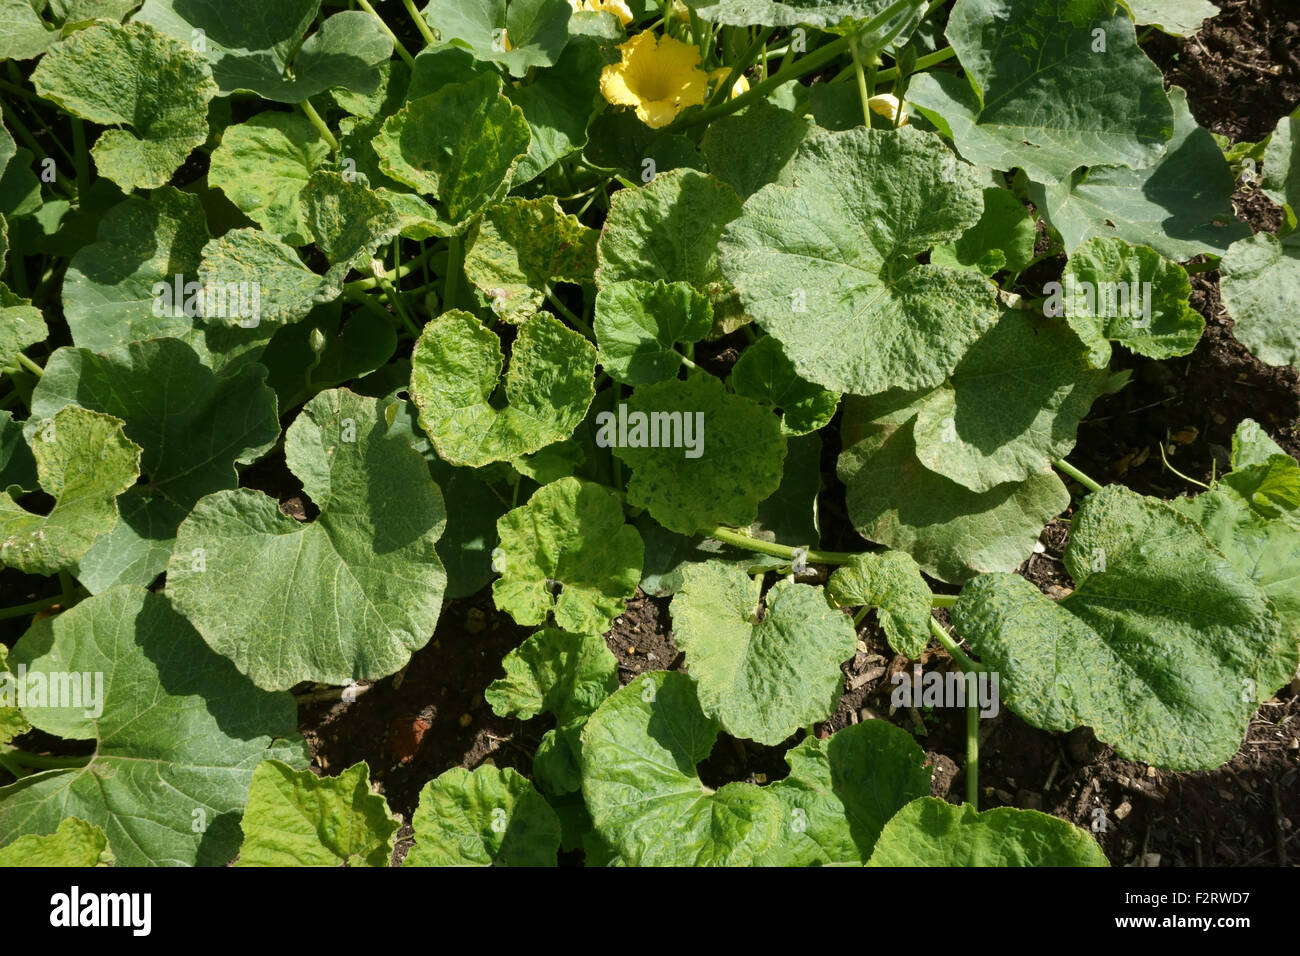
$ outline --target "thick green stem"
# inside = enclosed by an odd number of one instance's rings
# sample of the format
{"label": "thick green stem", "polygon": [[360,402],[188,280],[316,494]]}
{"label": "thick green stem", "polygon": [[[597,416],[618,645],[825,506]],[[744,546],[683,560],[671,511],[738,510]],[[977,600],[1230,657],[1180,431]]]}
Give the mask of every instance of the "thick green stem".
{"label": "thick green stem", "polygon": [[[734,529],[722,527],[716,527],[705,532],[706,536],[752,551],[792,560],[795,556],[796,548],[757,539]],[[806,555],[807,562],[811,564],[845,564],[856,555],[846,552],[837,552],[808,549]]]}
{"label": "thick green stem", "polygon": [[937,608],[950,608],[954,606],[957,600],[958,595],[932,595],[931,606]]}
{"label": "thick green stem", "polygon": [[411,55],[401,43],[396,35],[378,13],[368,0],[357,0],[357,5],[364,11],[375,17],[378,21],[382,29],[393,41],[395,50],[408,67],[413,66],[414,61]]}
{"label": "thick green stem", "polygon": [[329,146],[332,152],[336,154],[340,147],[340,144],[324,120],[308,100],[304,99],[298,104],[303,113],[316,128]]}
{"label": "thick green stem", "polygon": [[931,617],[929,622],[931,631],[934,636],[956,662],[961,669],[967,672],[978,673],[984,670],[983,666],[971,659],[935,619]]}
{"label": "thick green stem", "polygon": [[[344,284],[342,293],[347,296],[351,296],[357,293],[362,293],[380,287],[381,283],[377,276],[352,281]],[[416,268],[427,263],[428,259],[432,257],[433,249],[429,248],[403,264],[402,272],[407,275]]]}
{"label": "thick green stem", "polygon": [[59,604],[64,600],[62,596],[54,596],[23,604],[0,609],[0,620],[15,618],[37,613]]}
{"label": "thick green stem", "polygon": [[977,812],[979,807],[979,707],[978,702],[967,701],[966,712],[966,799]]}
{"label": "thick green stem", "polygon": [[594,342],[595,334],[590,324],[577,315],[560,300],[548,283],[545,290],[545,295],[547,299],[556,310],[579,331]]}
{"label": "thick green stem", "polygon": [[459,280],[462,269],[463,253],[462,241],[459,235],[453,235],[448,238],[448,253],[447,270],[444,279],[443,306],[446,310],[455,308],[455,301],[458,291]]}
{"label": "thick green stem", "polygon": [[717,89],[709,102],[709,106],[713,106],[725,100],[737,80],[752,64],[758,55],[765,47],[767,41],[774,32],[774,28],[764,28],[733,66],[721,86]]}
{"label": "thick green stem", "polygon": [[20,365],[32,374],[39,378],[43,376],[43,369],[23,353],[17,352],[16,358]]}
{"label": "thick green stem", "polygon": [[1101,491],[1102,485],[1088,476],[1064,459],[1058,459],[1053,462],[1053,466],[1086,487],[1092,492]]}
{"label": "thick green stem", "polygon": [[861,54],[855,37],[850,37],[850,50],[852,54],[854,68],[865,126],[870,127],[871,123],[869,100],[871,95]]}
{"label": "thick green stem", "polygon": [[[955,50],[951,47],[946,47],[933,53],[917,58],[912,72],[916,73],[949,59],[955,56]],[[900,78],[900,70],[895,66],[878,72],[875,78],[877,83],[882,83],[894,81]]]}
{"label": "thick green stem", "polygon": [[84,202],[83,198],[89,193],[91,184],[89,157],[86,140],[84,121],[74,117],[71,121],[73,140],[77,189],[79,200]]}
{"label": "thick green stem", "polygon": [[413,0],[403,0],[403,4],[408,14],[427,45],[431,45],[436,44],[437,40],[432,30],[425,19],[420,14],[416,8]]}

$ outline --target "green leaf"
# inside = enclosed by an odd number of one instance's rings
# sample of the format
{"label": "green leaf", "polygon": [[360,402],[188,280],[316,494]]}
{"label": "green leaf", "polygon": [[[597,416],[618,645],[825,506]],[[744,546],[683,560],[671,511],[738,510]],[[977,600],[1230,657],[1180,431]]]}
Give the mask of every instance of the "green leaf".
{"label": "green leaf", "polygon": [[466,241],[464,264],[465,275],[492,303],[493,311],[507,321],[519,323],[537,311],[544,301],[548,285],[559,282],[586,283],[593,281],[597,232],[565,213],[553,197],[533,199],[512,198],[490,208],[470,226]]}
{"label": "green leaf", "polygon": [[1286,454],[1281,447],[1269,437],[1262,427],[1252,419],[1248,418],[1241,421],[1233,435],[1230,461],[1233,471],[1246,468],[1252,465],[1266,464],[1273,455]]}
{"label": "green leaf", "polygon": [[39,94],[77,117],[114,128],[103,131],[91,152],[100,174],[126,189],[163,187],[195,148],[203,144],[208,135],[207,104],[218,94],[210,70],[202,57],[146,24],[133,22],[125,26],[98,23],[59,42],[42,60],[30,78]]}
{"label": "green leaf", "polygon": [[16,487],[24,492],[35,491],[38,486],[35,458],[23,435],[23,423],[15,421],[10,410],[0,410],[0,490]]}
{"label": "green leaf", "polygon": [[1032,259],[1037,235],[1034,220],[1019,199],[1009,190],[998,187],[984,187],[983,192],[983,212],[979,220],[954,242],[935,246],[929,259],[932,264],[973,269],[990,276],[1004,270],[1014,276],[1023,271]]}
{"label": "green leaf", "polygon": [[911,79],[907,98],[941,128],[950,129],[957,148],[968,161],[1002,170],[1020,167],[1035,181],[1058,181],[1080,166],[1108,164],[1141,169],[1160,159],[1174,127],[1160,72],[1138,47],[1132,20],[1110,0],[957,0],[951,11],[945,33],[967,75],[938,72],[923,73]]}
{"label": "green leaf", "polygon": [[828,605],[821,588],[779,580],[766,594],[766,614],[758,621],[756,588],[743,570],[712,562],[686,566],[682,588],[673,598],[671,610],[675,639],[698,686],[700,706],[731,734],[775,747],[798,729],[825,720],[835,712],[844,686],[840,664],[854,656],[857,639],[850,617]]}
{"label": "green leaf", "polygon": [[1000,320],[971,347],[945,383],[916,401],[917,417],[913,432],[922,466],[975,492],[986,492],[1001,484],[1022,481],[1043,473],[1052,460],[1068,454],[1074,446],[1078,426],[1097,398],[1107,390],[1109,374],[1105,366],[1093,367],[1088,353],[1076,334],[1062,323],[1037,318],[1027,311],[1005,309]]}
{"label": "green leaf", "polygon": [[686,6],[692,8],[701,17],[712,22],[734,26],[756,25],[789,27],[805,24],[821,28],[836,26],[846,19],[866,21],[883,12],[894,0],[684,0]]}
{"label": "green leaf", "polygon": [[253,364],[228,374],[214,375],[188,346],[176,339],[155,339],[99,353],[67,348],[56,350],[32,396],[33,433],[39,431],[39,420],[52,418],[63,408],[74,405],[123,419],[125,435],[143,449],[139,468],[148,485],[128,488],[120,503],[124,517],[112,531],[98,538],[78,564],[78,579],[94,594],[120,583],[149,585],[166,567],[179,523],[204,494],[238,486],[237,464],[249,464],[270,450],[280,433],[274,393],[265,385],[266,370]]}
{"label": "green leaf", "polygon": [[567,0],[431,0],[421,13],[444,42],[470,49],[478,60],[505,65],[512,76],[521,77],[532,67],[548,67],[557,62],[569,38],[569,21],[572,10]]}
{"label": "green leaf", "polygon": [[657,178],[670,171],[687,168],[703,172],[708,164],[697,150],[695,142],[683,134],[670,132],[666,129],[655,130],[640,121],[634,111],[606,109],[591,123],[588,144],[583,154],[586,161],[632,181],[644,181],[643,177]]}
{"label": "green leaf", "polygon": [[467,220],[487,206],[501,200],[508,189],[518,161],[527,153],[531,135],[522,111],[503,96],[500,76],[486,73],[459,84],[448,85],[432,94],[408,101],[403,108],[385,121],[373,144],[383,173],[423,194],[432,195],[441,208],[444,224],[449,233],[462,232]]}
{"label": "green leaf", "polygon": [[48,328],[39,309],[31,305],[31,300],[17,296],[0,283],[0,369],[17,366],[19,354],[29,347],[44,341],[49,335]]}
{"label": "green leaf", "polygon": [[578,633],[603,633],[624,609],[626,599],[634,594],[641,574],[643,547],[638,531],[624,523],[620,497],[603,487],[568,477],[540,488],[526,504],[507,513],[496,522],[501,549],[496,561],[502,575],[493,585],[493,596],[498,608],[508,612],[521,625],[540,625],[552,612],[559,628]]}
{"label": "green leaf", "polygon": [[1074,249],[1063,275],[1059,310],[1048,314],[1062,314],[1092,351],[1091,362],[1097,368],[1108,368],[1111,351],[1109,342],[1114,341],[1139,354],[1160,360],[1191,353],[1204,331],[1205,320],[1187,303],[1192,289],[1185,269],[1164,259],[1150,247],[1131,245],[1121,239],[1094,238]]}
{"label": "green leaf", "polygon": [[970,344],[997,319],[993,285],[970,271],[915,263],[915,257],[938,242],[954,239],[981,217],[982,191],[976,170],[957,161],[937,136],[910,128],[880,132],[862,127],[844,132],[823,134],[805,141],[789,169],[798,186],[768,185],[748,200],[739,219],[728,226],[719,246],[723,272],[735,286],[747,312],[781,343],[800,377],[835,391],[869,395],[892,387],[925,388],[941,383]]}
{"label": "green leaf", "polygon": [[[1169,502],[1172,507],[1198,524],[1210,540],[1242,572],[1262,589],[1281,619],[1283,629],[1293,646],[1300,640],[1300,531],[1280,521],[1268,521],[1253,512],[1240,497],[1221,487],[1193,497],[1176,498]],[[1290,681],[1296,672],[1297,653],[1282,653],[1267,661],[1258,683],[1259,699],[1263,700]]]}
{"label": "green leaf", "polygon": [[225,129],[219,146],[212,153],[209,174],[209,184],[225,193],[236,206],[269,234],[294,246],[307,245],[312,239],[299,207],[299,196],[312,173],[329,156],[329,148],[315,127],[305,118],[296,114],[266,111]]}
{"label": "green leaf", "polygon": [[203,304],[198,272],[208,235],[200,198],[166,187],[152,191],[148,199],[133,196],[111,208],[100,222],[96,241],[73,254],[63,285],[61,304],[75,345],[98,352],[149,338],[173,337],[180,338],[196,350],[205,364],[215,368],[229,366],[252,350],[260,350],[270,333],[254,328],[242,328],[226,319],[209,325],[202,316]]}
{"label": "green leaf", "polygon": [[700,147],[716,177],[731,186],[742,199],[747,199],[765,185],[775,182],[790,185],[790,165],[799,147],[813,131],[814,125],[810,120],[764,101],[759,101],[741,112],[717,119],[707,129],[701,141]]}
{"label": "green leaf", "polygon": [[321,514],[314,522],[301,523],[281,513],[274,499],[251,489],[224,491],[203,498],[180,527],[167,573],[169,597],[216,651],[228,657],[259,686],[280,690],[306,680],[338,685],[386,676],[400,669],[430,639],[441,605],[446,576],[434,549],[445,523],[444,502],[422,458],[401,435],[389,434],[381,400],[363,398],[345,390],[331,390],[314,397],[286,433],[286,463]]}
{"label": "green leaf", "polygon": [[646,187],[618,190],[611,199],[611,206],[598,245],[597,279],[602,287],[617,281],[636,279],[647,281],[686,282],[703,292],[709,292],[722,281],[718,268],[717,244],[724,227],[740,213],[741,201],[730,186],[708,175],[689,169],[677,169],[658,173]]}
{"label": "green leaf", "polygon": [[791,436],[809,434],[827,425],[834,416],[839,400],[838,394],[808,382],[800,377],[774,337],[763,338],[746,348],[732,369],[728,382],[735,393],[772,406],[781,412],[782,433]]}
{"label": "green leaf", "polygon": [[555,866],[561,835],[559,818],[528,780],[512,769],[481,765],[472,772],[456,766],[423,786],[412,821],[415,843],[404,860],[404,866]]}
{"label": "green leaf", "polygon": [[1270,138],[1264,156],[1264,171],[1261,187],[1266,196],[1279,205],[1289,206],[1293,211],[1300,207],[1300,155],[1295,152],[1293,145],[1296,128],[1300,123],[1300,108],[1279,120]]}
{"label": "green leaf", "polygon": [[[5,706],[0,706],[0,748],[12,740],[28,732],[32,728],[17,706]],[[0,643],[0,676],[9,673],[7,661],[8,648]],[[17,679],[10,677],[6,677],[6,681]]]}
{"label": "green leaf", "polygon": [[48,575],[73,568],[99,537],[113,530],[119,519],[117,497],[134,484],[139,475],[141,449],[124,434],[121,419],[70,405],[36,426],[28,440],[35,458],[40,488],[56,500],[48,515],[32,514],[6,495],[0,495],[0,563],[30,573]]}
{"label": "green leaf", "polygon": [[643,280],[627,280],[604,285],[597,294],[594,327],[600,351],[599,362],[615,381],[630,385],[652,384],[676,377],[683,364],[683,355],[674,349],[675,343],[695,343],[706,337],[713,326],[713,310],[708,297],[684,282],[650,282]]}
{"label": "green leaf", "polygon": [[0,60],[26,60],[39,56],[58,40],[59,32],[53,29],[42,19],[30,0],[0,0]]}
{"label": "green leaf", "polygon": [[600,419],[597,443],[613,449],[615,455],[634,469],[627,487],[629,503],[648,510],[663,527],[686,535],[723,524],[743,528],[755,520],[758,504],[778,488],[787,446],[777,418],[753,400],[728,394],[721,382],[709,374],[697,374],[684,381],[676,379],[637,388],[626,404],[626,430],[623,426],[623,406]]}
{"label": "green leaf", "polygon": [[1117,238],[1150,247],[1169,259],[1185,260],[1199,254],[1222,255],[1232,242],[1250,234],[1250,227],[1237,219],[1231,197],[1236,187],[1235,177],[1210,133],[1198,125],[1189,110],[1184,90],[1171,86],[1167,96],[1173,108],[1173,134],[1162,157],[1142,170],[1120,166],[1096,166],[1077,172],[1058,183],[1030,183],[1028,192],[1037,209],[1061,236],[1068,254],[1093,237]]}
{"label": "green leaf", "polygon": [[256,314],[246,321],[277,323],[294,322],[308,315],[317,303],[329,301],[322,278],[304,265],[294,248],[258,229],[240,227],[208,242],[203,248],[197,276],[205,289],[231,286],[257,289]]}
{"label": "green leaf", "polygon": [[980,576],[964,587],[952,614],[957,631],[969,641],[987,668],[1000,674],[1003,702],[1032,725],[1061,732],[1085,724],[1124,757],[1171,769],[1213,769],[1234,755],[1259,701],[1254,689],[1278,655],[1294,655],[1262,590],[1209,543],[1201,528],[1164,503],[1112,485],[1088,496],[1074,517],[1064,563],[1077,584],[1074,593],[1056,604],[1023,578],[1005,574]]}
{"label": "green leaf", "polygon": [[1300,528],[1300,462],[1285,453],[1272,455],[1262,464],[1246,466],[1223,477],[1223,485],[1231,489],[1247,506],[1266,519],[1280,518],[1294,527]]}
{"label": "green leaf", "polygon": [[599,91],[599,75],[606,61],[598,43],[574,37],[569,43],[555,65],[541,72],[533,82],[506,90],[506,94],[522,111],[530,127],[531,137],[528,153],[517,165],[511,185],[517,187],[531,181],[565,157],[582,148],[587,143],[587,128],[603,101]]}
{"label": "green leaf", "polygon": [[1221,10],[1208,0],[1121,0],[1122,4],[1127,7],[1136,23],[1153,25],[1162,32],[1172,36],[1187,37],[1200,32],[1204,21],[1217,15]]}
{"label": "green leaf", "polygon": [[253,772],[242,824],[244,839],[236,866],[388,866],[393,852],[393,840],[401,822],[388,809],[385,799],[371,789],[367,763],[360,762],[331,777],[317,777],[310,769],[298,770],[277,760],[265,760]]}
{"label": "green leaf", "polygon": [[933,592],[920,573],[920,568],[911,556],[899,551],[888,552],[855,554],[850,562],[833,572],[827,584],[827,594],[840,607],[870,606],[879,609],[879,620],[892,649],[914,660],[919,659],[931,639],[930,626]]}
{"label": "green leaf", "polygon": [[791,773],[767,789],[785,805],[783,833],[774,847],[758,861],[763,865],[784,867],[836,864],[861,864],[868,859],[886,823],[910,802],[930,794],[931,771],[925,754],[908,732],[881,720],[873,720],[846,727],[825,740],[808,736],[784,755]]}
{"label": "green leaf", "polygon": [[[396,330],[390,321],[366,309],[353,310],[345,321],[341,320],[342,304],[337,300],[333,304],[315,309],[305,320],[278,328],[258,360],[269,372],[267,383],[276,391],[279,409],[292,409],[304,403],[321,389],[335,387],[384,367],[393,356],[397,346]],[[324,349],[318,354],[312,349],[312,338],[317,335],[324,337]]]}
{"label": "green leaf", "polygon": [[53,834],[40,835],[30,834],[21,837],[0,850],[0,867],[91,867],[112,865],[115,856],[108,848],[107,838],[102,829],[76,817],[67,817],[59,822],[57,830]]}
{"label": "green leaf", "polygon": [[337,86],[365,94],[379,86],[379,65],[393,57],[393,40],[376,18],[360,11],[343,11],[329,16],[312,35],[306,36],[321,7],[321,0],[277,0],[272,5],[259,0],[146,0],[137,17],[187,45],[199,44],[223,96],[246,90],[277,102],[298,103]]}
{"label": "green leaf", "polygon": [[324,276],[322,297],[331,299],[338,295],[343,281],[353,268],[370,271],[370,260],[378,255],[380,249],[396,238],[399,230],[399,218],[391,205],[369,188],[369,182],[362,176],[347,176],[331,171],[319,170],[312,174],[300,195],[300,212],[316,245],[324,254],[331,267]]}
{"label": "green leaf", "polygon": [[944,867],[1069,866],[1106,867],[1110,864],[1095,840],[1087,833],[1064,820],[1035,811],[1004,807],[979,813],[969,803],[958,807],[927,795],[907,805],[885,825],[868,864],[875,867],[898,867],[937,866]]}
{"label": "green leaf", "polygon": [[1012,571],[1028,557],[1046,522],[1070,506],[1069,492],[1049,468],[1021,482],[1007,482],[982,493],[973,491],[925,468],[918,459],[912,420],[898,426],[876,426],[871,436],[842,452],[838,465],[838,475],[846,487],[847,510],[855,528],[867,539],[910,554],[924,572],[943,581],[959,583],[982,571]]}
{"label": "green leaf", "polygon": [[451,311],[426,324],[414,349],[411,395],[420,412],[420,424],[443,459],[455,465],[479,466],[528,454],[567,437],[581,421],[594,395],[595,347],[547,313],[538,313],[520,327],[505,380],[506,407],[498,409],[491,400],[499,384],[504,359],[500,340],[467,312]]}
{"label": "green leaf", "polygon": [[297,732],[296,706],[290,694],[259,691],[226,660],[211,652],[165,597],[126,585],[85,600],[68,611],[36,623],[14,647],[12,661],[50,679],[59,673],[94,674],[98,708],[52,707],[26,706],[25,713],[37,728],[59,736],[98,742],[87,767],[40,772],[0,790],[0,845],[7,845],[24,834],[52,834],[65,817],[78,817],[103,829],[119,865],[223,865],[236,855],[240,839],[238,825],[255,767],[267,757],[306,767],[306,751]]}
{"label": "green leaf", "polygon": [[702,785],[694,766],[710,754],[720,726],[701,711],[694,680],[680,673],[657,671],[643,675],[608,698],[589,719],[582,733],[583,794],[598,833],[629,866],[749,866],[780,838],[783,804],[767,791],[746,783],[730,783],[715,792]]}
{"label": "green leaf", "polygon": [[1281,241],[1270,233],[1259,233],[1251,237],[1234,242],[1220,263],[1220,288],[1223,304],[1234,321],[1233,335],[1260,360],[1271,365],[1300,365],[1300,331],[1290,317],[1292,305],[1300,295],[1300,238],[1295,233]]}

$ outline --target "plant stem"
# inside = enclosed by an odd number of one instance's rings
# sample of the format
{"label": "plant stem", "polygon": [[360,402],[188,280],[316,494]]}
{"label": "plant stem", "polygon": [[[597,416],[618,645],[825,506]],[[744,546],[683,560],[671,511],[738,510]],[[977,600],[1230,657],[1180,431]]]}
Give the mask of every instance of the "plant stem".
{"label": "plant stem", "polygon": [[869,100],[872,94],[868,82],[856,36],[850,36],[850,46],[865,126],[870,127],[871,123]]}
{"label": "plant stem", "polygon": [[929,622],[931,631],[934,636],[955,661],[962,670],[967,672],[978,673],[984,670],[983,666],[971,659],[935,619],[931,617]]}
{"label": "plant stem", "polygon": [[403,4],[408,14],[427,45],[431,45],[436,44],[437,40],[433,32],[424,18],[419,13],[412,0],[403,0]]}
{"label": "plant stem", "polygon": [[968,701],[966,709],[966,799],[977,812],[979,807],[979,704]]}
{"label": "plant stem", "polygon": [[63,601],[63,597],[59,595],[45,598],[25,604],[0,609],[0,620],[9,619],[34,614],[59,604]]}
{"label": "plant stem", "polygon": [[[343,289],[343,294],[350,297],[355,294],[369,291],[379,287],[381,283],[377,277],[373,277],[355,280],[344,284]],[[404,263],[403,273],[408,274],[418,266],[425,265],[434,251],[430,248],[425,250],[415,257]]]}
{"label": "plant stem", "polygon": [[551,286],[546,284],[545,295],[550,304],[557,309],[565,319],[575,326],[577,330],[593,341],[595,341],[594,331],[590,325],[561,302]]}
{"label": "plant stem", "polygon": [[406,310],[399,293],[386,276],[377,275],[380,281],[380,286],[388,301],[394,308],[399,318],[408,331],[417,339],[420,334],[420,329],[414,322]]}
{"label": "plant stem", "polygon": [[931,606],[937,608],[950,608],[954,606],[958,596],[956,595],[932,595],[932,599]]}
{"label": "plant stem", "polygon": [[387,24],[374,8],[368,0],[357,0],[358,6],[364,11],[375,17],[383,30],[393,41],[395,50],[409,68],[415,64],[413,58]]}
{"label": "plant stem", "polygon": [[330,147],[332,153],[337,153],[340,147],[338,140],[333,134],[324,120],[308,100],[304,99],[298,104],[303,113],[312,123]]}
{"label": "plant stem", "polygon": [[462,243],[459,235],[453,235],[448,238],[448,252],[447,271],[444,277],[443,309],[455,309],[455,300],[458,290],[459,277],[462,269]]}
{"label": "plant stem", "polygon": [[22,352],[17,352],[16,358],[20,365],[38,378],[43,377],[43,369]]}
{"label": "plant stem", "polygon": [[[955,56],[955,50],[951,47],[946,47],[928,55],[917,58],[912,72],[919,72],[937,64],[945,61]],[[878,84],[897,80],[900,76],[900,72],[897,66],[877,72],[875,79]]]}
{"label": "plant stem", "polygon": [[68,769],[86,767],[92,760],[94,756],[61,757],[33,754],[17,749],[9,749],[3,752],[6,757],[23,766],[39,769]]}
{"label": "plant stem", "polygon": [[721,86],[717,89],[709,102],[710,107],[725,100],[733,86],[763,48],[775,29],[770,27],[761,31],[745,52],[736,62]]}
{"label": "plant stem", "polygon": [[91,184],[89,166],[89,159],[86,142],[84,121],[74,117],[71,121],[74,149],[77,192],[79,198],[88,194]]}
{"label": "plant stem", "polygon": [[[723,527],[716,527],[703,532],[706,536],[755,552],[793,560],[795,548],[757,539],[737,530]],[[808,549],[806,562],[820,564],[845,564],[856,555],[846,552],[837,552]]]}
{"label": "plant stem", "polygon": [[1063,459],[1058,459],[1053,462],[1053,466],[1089,489],[1090,492],[1096,492],[1101,490],[1102,486],[1097,482]]}

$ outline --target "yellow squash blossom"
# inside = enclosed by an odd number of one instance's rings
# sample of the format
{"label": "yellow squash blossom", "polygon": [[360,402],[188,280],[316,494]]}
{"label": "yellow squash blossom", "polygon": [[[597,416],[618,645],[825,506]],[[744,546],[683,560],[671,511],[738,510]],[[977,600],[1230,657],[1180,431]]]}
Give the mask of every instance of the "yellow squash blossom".
{"label": "yellow squash blossom", "polygon": [[901,109],[901,104],[896,96],[887,93],[873,96],[868,99],[867,104],[871,111],[876,113],[892,123],[895,121],[895,116],[901,111],[901,116],[898,120],[896,125],[901,126],[908,124],[908,115],[905,109]]}
{"label": "yellow squash blossom", "polygon": [[631,10],[625,0],[569,0],[570,5],[574,12],[609,12],[618,18],[623,26],[627,26],[634,18]]}
{"label": "yellow squash blossom", "polygon": [[614,105],[632,106],[643,123],[655,130],[666,126],[686,107],[704,104],[709,75],[699,68],[700,53],[697,47],[666,36],[657,39],[651,31],[643,31],[618,47],[622,61],[605,67],[601,76],[601,92]]}
{"label": "yellow squash blossom", "polygon": [[[733,85],[727,99],[733,99],[741,95],[749,90],[749,83],[746,77],[742,73]],[[710,84],[714,84],[723,81],[730,75],[731,69],[727,67],[723,67],[713,71],[709,75],[709,80]]]}

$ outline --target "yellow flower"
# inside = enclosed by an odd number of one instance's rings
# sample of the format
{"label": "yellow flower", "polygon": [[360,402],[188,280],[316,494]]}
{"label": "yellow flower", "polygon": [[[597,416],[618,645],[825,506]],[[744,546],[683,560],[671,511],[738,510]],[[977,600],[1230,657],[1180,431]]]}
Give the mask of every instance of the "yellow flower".
{"label": "yellow flower", "polygon": [[908,114],[902,107],[897,97],[892,94],[885,93],[870,97],[867,102],[870,110],[882,116],[893,124],[895,117],[901,110],[901,115],[896,125],[903,126],[908,124]]}
{"label": "yellow flower", "polygon": [[666,36],[657,39],[651,31],[643,31],[618,47],[621,54],[621,62],[605,66],[601,76],[601,92],[611,104],[635,107],[637,115],[643,123],[655,130],[666,126],[686,107],[703,104],[709,76],[699,68],[700,54],[698,48]]}
{"label": "yellow flower", "polygon": [[[748,91],[750,87],[747,79],[742,72],[732,87],[727,99],[733,99]],[[722,67],[713,71],[709,75],[709,81],[711,85],[724,81],[731,74],[731,68]]]}
{"label": "yellow flower", "polygon": [[627,26],[634,18],[631,10],[625,0],[568,0],[573,12],[609,12],[618,18],[623,26]]}

